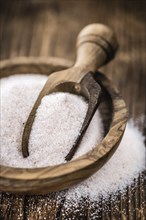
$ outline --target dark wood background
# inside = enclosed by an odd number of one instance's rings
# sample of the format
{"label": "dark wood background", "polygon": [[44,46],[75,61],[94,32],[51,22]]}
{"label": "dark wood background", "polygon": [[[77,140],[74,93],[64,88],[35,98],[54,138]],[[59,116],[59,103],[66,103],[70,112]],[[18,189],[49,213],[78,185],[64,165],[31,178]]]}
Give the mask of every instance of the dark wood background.
{"label": "dark wood background", "polygon": [[[145,117],[146,71],[146,0],[114,0],[110,1],[102,0],[64,0],[60,1],[54,0],[15,0],[11,1],[5,0],[0,0],[0,18],[1,26],[0,30],[1,42],[1,49],[0,53],[1,59],[11,59],[18,56],[53,56],[62,57],[71,60],[75,60],[75,45],[77,34],[85,25],[97,22],[107,24],[115,30],[120,46],[115,60],[102,69],[118,88],[125,100],[129,110],[129,117],[134,119],[142,132],[146,131],[145,125],[146,123]],[[69,214],[65,209],[65,207],[57,206],[57,195],[53,194],[44,196],[25,196],[11,195],[4,193],[1,194],[1,218],[13,220],[22,219],[55,219],[55,215],[59,219],[88,219],[92,219],[91,212],[97,212],[99,216],[95,219],[144,219],[144,197],[143,174],[141,174],[138,180],[138,185],[136,181],[132,187],[128,187],[126,196],[121,195],[119,200],[113,204],[111,199],[107,205],[113,211],[106,211],[92,210],[90,203],[85,205],[80,214],[73,211]],[[100,206],[104,208],[105,205],[101,202]]]}

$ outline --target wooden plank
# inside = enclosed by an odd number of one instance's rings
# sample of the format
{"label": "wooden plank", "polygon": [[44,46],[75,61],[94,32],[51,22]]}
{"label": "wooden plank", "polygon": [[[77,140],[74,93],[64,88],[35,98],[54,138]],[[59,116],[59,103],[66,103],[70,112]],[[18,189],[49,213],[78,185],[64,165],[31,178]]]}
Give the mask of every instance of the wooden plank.
{"label": "wooden plank", "polygon": [[60,217],[62,220],[71,219],[84,219],[84,220],[88,219],[88,210],[89,202],[87,198],[82,198],[79,203],[75,205],[74,201],[73,203],[69,202],[71,201],[65,200],[61,210]]}
{"label": "wooden plank", "polygon": [[120,193],[119,191],[119,195],[112,195],[110,199],[110,207],[111,213],[110,217],[112,220],[116,220],[121,218],[120,202]]}
{"label": "wooden plank", "polygon": [[128,195],[127,193],[128,199],[128,212],[129,220],[133,220],[135,215],[134,201],[135,197],[134,192],[134,183],[130,186],[132,187],[128,186],[127,191]]}
{"label": "wooden plank", "polygon": [[140,218],[143,220],[145,219],[146,215],[146,189],[145,178],[146,172],[144,172],[140,174],[139,177],[139,191],[140,199],[139,197],[140,203]]}
{"label": "wooden plank", "polygon": [[103,204],[102,197],[100,197],[98,202],[89,201],[88,212],[88,219],[90,220],[95,219],[100,220],[98,219],[102,219],[103,210],[102,207],[103,209]]}

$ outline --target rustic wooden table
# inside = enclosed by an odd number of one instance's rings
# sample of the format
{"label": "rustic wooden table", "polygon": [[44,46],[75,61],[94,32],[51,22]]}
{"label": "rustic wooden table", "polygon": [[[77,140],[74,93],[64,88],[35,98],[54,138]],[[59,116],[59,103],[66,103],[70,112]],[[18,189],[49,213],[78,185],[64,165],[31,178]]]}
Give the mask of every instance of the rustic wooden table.
{"label": "rustic wooden table", "polygon": [[[116,32],[120,47],[115,60],[102,69],[118,88],[123,96],[129,109],[129,117],[134,119],[142,132],[146,132],[145,106],[146,68],[145,64],[146,60],[146,30],[145,26],[146,16],[145,10],[146,6],[146,0],[121,1],[123,0],[104,1],[100,0],[96,1],[82,0],[77,1],[69,0],[58,1],[36,0],[22,0],[4,1],[2,0],[0,10],[1,30],[1,60],[6,59],[10,59],[19,56],[54,56],[66,58],[71,60],[75,60],[75,40],[77,35],[81,28],[88,24],[97,22],[106,24],[112,27]],[[140,174],[137,182],[136,179],[133,185],[128,187],[126,195],[119,195],[119,199],[115,202],[111,200],[105,204],[101,201],[100,206],[105,209],[92,209],[91,204],[85,202],[84,209],[80,210],[80,213],[73,210],[69,213],[66,211],[64,205],[57,205],[57,194],[51,194],[43,196],[35,196],[13,195],[2,193],[0,197],[1,207],[1,219],[8,219],[12,220],[23,219],[65,219],[92,219],[92,212],[97,212],[97,219],[132,219],[130,220],[145,219],[145,210],[144,205],[145,201],[144,182],[143,178],[144,174]]]}

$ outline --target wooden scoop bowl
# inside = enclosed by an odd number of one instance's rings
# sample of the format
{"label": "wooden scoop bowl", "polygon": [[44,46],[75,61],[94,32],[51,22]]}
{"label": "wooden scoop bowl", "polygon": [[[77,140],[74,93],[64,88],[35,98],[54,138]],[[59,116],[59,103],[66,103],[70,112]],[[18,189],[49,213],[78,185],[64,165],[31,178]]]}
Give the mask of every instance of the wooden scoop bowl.
{"label": "wooden scoop bowl", "polygon": [[[0,174],[0,190],[3,191],[16,193],[35,194],[41,194],[61,190],[80,182],[81,181],[90,176],[104,165],[114,153],[118,146],[122,138],[125,129],[127,118],[127,111],[124,101],[110,81],[102,74],[95,71],[97,67],[104,63],[107,59],[107,54],[98,44],[95,51],[95,42],[92,38],[95,39],[95,36],[90,36],[91,38],[91,43],[80,43],[90,37],[84,36],[82,31],[78,39],[78,58],[72,73],[74,73],[75,81],[76,83],[76,73],[75,69],[79,71],[81,78],[77,78],[77,82],[80,82],[85,73],[86,73],[90,70],[94,72],[94,79],[100,84],[102,91],[102,99],[99,108],[103,119],[104,129],[104,137],[101,143],[97,145],[94,149],[76,159],[60,165],[38,168],[29,169],[0,166],[1,173]],[[0,64],[1,77],[4,77],[15,74],[25,74],[32,73],[50,75],[50,83],[53,83],[54,73],[52,74],[52,72],[61,71],[56,73],[56,80],[59,80],[63,69],[68,69],[71,65],[71,63],[65,60],[50,57],[43,59],[45,58],[16,58],[12,60],[2,61]],[[83,67],[78,64],[82,63],[87,64],[84,59],[84,55],[88,48],[88,54],[95,55],[94,51],[99,55],[99,59],[94,58],[92,59],[88,58],[88,64]],[[106,36],[106,29],[104,29],[104,36]],[[66,74],[72,70],[66,70]],[[85,29],[87,33],[90,29]],[[84,47],[88,45],[92,46],[90,47]],[[92,69],[88,68],[92,66]],[[110,39],[112,39],[113,35]],[[92,50],[93,46],[94,50]]]}
{"label": "wooden scoop bowl", "polygon": [[98,106],[99,102],[100,91],[100,87],[93,77],[94,73],[99,67],[108,62],[114,57],[117,47],[117,43],[116,38],[112,30],[106,26],[101,24],[91,24],[84,28],[80,33],[77,40],[77,59],[73,67],[63,71],[53,73],[49,76],[47,81],[39,95],[32,109],[25,125],[23,134],[22,139],[22,149],[23,157],[28,157],[29,155],[28,144],[29,146],[29,139],[32,127],[35,117],[36,111],[41,102],[42,98],[52,92],[57,91],[67,92],[72,93],[83,96],[87,99],[88,103],[88,110],[84,121],[82,127],[76,140],[70,151],[65,158],[67,161],[71,160],[79,145],[96,110]]}

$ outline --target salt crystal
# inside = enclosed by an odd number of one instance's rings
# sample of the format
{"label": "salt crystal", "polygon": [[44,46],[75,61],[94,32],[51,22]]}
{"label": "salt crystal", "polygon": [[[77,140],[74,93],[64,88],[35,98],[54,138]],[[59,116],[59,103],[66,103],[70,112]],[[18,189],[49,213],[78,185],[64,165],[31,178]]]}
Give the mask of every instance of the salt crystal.
{"label": "salt crystal", "polygon": [[[47,77],[45,76],[40,76],[28,75],[12,76],[6,79],[1,79],[1,87],[2,91],[1,96],[1,142],[2,146],[1,153],[1,164],[8,166],[23,167],[31,168],[34,167],[44,167],[49,165],[53,165],[66,162],[64,159],[74,143],[82,125],[87,109],[88,105],[82,98],[72,94],[63,93],[51,94],[43,98],[40,106],[38,109],[35,121],[33,125],[29,143],[29,150],[30,156],[25,159],[22,157],[21,146],[22,135],[25,123],[40,90],[43,86]],[[102,131],[103,131],[101,119],[98,112],[96,112],[94,119],[90,125],[77,154],[81,155],[96,146],[96,144],[100,142],[102,138]],[[92,132],[93,128],[96,132]],[[41,151],[41,157],[39,156]]]}
{"label": "salt crystal", "polygon": [[[38,108],[29,141],[29,150],[30,156],[24,159],[22,156],[21,145],[22,135],[25,123],[35,101],[41,89],[47,80],[47,76],[30,74],[24,75],[16,75],[1,79],[1,152],[1,165],[17,167],[24,167],[28,168],[37,167],[43,167],[56,164],[65,163],[65,156],[69,151],[77,137],[83,122],[88,106],[84,99],[73,94],[61,93],[52,94],[43,98],[41,104]],[[68,190],[66,197],[66,201],[74,201],[78,202],[83,196],[97,201],[102,194],[105,199],[112,193],[115,193],[119,190],[124,190],[126,186],[131,184],[131,183],[145,167],[145,155],[144,138],[138,129],[132,123],[128,123],[123,139],[117,150],[110,160],[96,173],[86,180]],[[85,153],[95,147],[103,139],[103,128],[100,114],[97,110],[79,147],[79,148],[74,157],[75,158]]]}
{"label": "salt crystal", "polygon": [[140,132],[137,127],[135,127],[133,122],[128,122],[125,133],[121,142],[118,148],[110,160],[97,172],[89,178],[81,183],[70,189],[67,194],[67,200],[78,201],[83,195],[89,196],[91,200],[96,201],[100,198],[101,194],[105,200],[112,194],[114,194],[118,191],[124,192],[125,188],[133,182],[133,179],[138,177],[139,173],[145,169],[145,153],[144,138]]}

